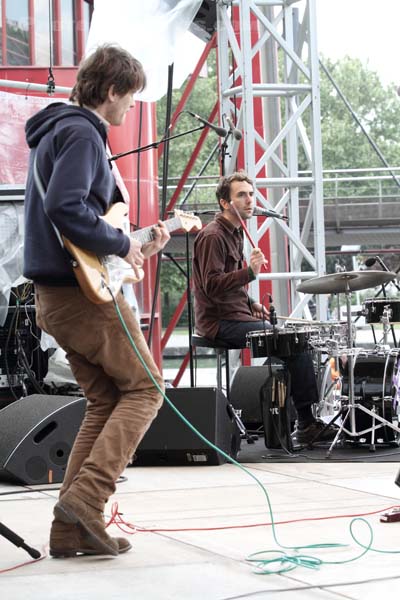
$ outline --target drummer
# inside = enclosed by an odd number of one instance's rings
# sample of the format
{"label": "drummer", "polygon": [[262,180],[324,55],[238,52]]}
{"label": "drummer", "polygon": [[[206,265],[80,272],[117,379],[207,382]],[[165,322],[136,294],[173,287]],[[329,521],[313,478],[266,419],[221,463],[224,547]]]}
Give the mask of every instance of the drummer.
{"label": "drummer", "polygon": [[[250,219],[253,215],[254,203],[254,190],[252,181],[243,170],[221,178],[216,189],[216,196],[221,212],[195,238],[193,253],[193,283],[196,333],[234,349],[246,347],[247,332],[271,329],[268,310],[261,304],[251,299],[247,291],[247,285],[256,278],[267,261],[260,249],[254,248],[251,252],[247,265],[244,265],[243,248],[243,229],[240,222]],[[292,437],[298,444],[308,444],[325,428],[325,423],[313,416],[312,405],[318,402],[318,391],[312,359],[309,354],[303,353],[284,359],[290,374],[293,400],[297,413],[297,425]],[[332,441],[338,430],[331,425],[318,439],[318,441]]]}

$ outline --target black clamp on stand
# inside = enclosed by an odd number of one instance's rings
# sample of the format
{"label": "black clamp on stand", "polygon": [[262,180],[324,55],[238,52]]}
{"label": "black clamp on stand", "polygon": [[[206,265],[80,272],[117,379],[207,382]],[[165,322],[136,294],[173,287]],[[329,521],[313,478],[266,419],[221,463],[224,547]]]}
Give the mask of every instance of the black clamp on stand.
{"label": "black clamp on stand", "polygon": [[23,548],[33,559],[37,559],[41,557],[41,555],[39,551],[31,547],[25,543],[23,539],[10,529],[0,522],[0,534],[7,539],[13,544],[18,547]]}
{"label": "black clamp on stand", "polygon": [[[287,367],[285,367],[285,371],[284,379],[279,378],[273,373],[272,366],[272,355],[269,354],[267,362],[269,372],[269,376],[262,388],[260,393],[261,407],[261,412],[264,428],[264,439],[266,448],[276,449],[281,448],[289,453],[293,451],[293,446],[291,436],[288,406],[288,402],[290,391],[290,376],[287,371]],[[273,346],[276,350],[276,353],[279,358],[277,341],[278,333],[277,325],[278,321],[275,307],[272,304],[272,297],[270,296],[269,315],[269,321],[272,327],[273,337]]]}

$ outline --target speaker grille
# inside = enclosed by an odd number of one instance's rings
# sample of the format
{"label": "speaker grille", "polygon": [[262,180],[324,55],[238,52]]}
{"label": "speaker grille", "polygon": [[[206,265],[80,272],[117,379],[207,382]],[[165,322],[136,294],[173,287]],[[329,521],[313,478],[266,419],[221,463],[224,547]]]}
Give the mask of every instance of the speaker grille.
{"label": "speaker grille", "polygon": [[43,457],[39,456],[34,456],[29,458],[25,464],[25,469],[27,477],[33,482],[40,482],[46,477],[48,469],[47,464]]}
{"label": "speaker grille", "polygon": [[36,394],[17,401],[0,411],[0,478],[21,481],[26,484],[37,483],[59,482],[63,480],[65,469],[71,449],[83,418],[87,401],[83,398],[64,396],[41,395]]}

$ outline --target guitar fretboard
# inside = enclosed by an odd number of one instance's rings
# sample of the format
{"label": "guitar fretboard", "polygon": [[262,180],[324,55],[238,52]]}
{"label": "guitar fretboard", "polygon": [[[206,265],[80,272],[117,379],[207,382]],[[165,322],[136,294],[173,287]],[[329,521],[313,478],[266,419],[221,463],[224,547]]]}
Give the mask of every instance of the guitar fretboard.
{"label": "guitar fretboard", "polygon": [[[137,231],[130,233],[130,236],[134,239],[138,240],[142,245],[146,243],[151,242],[154,238],[154,227],[157,225],[151,225],[153,226],[146,227]],[[179,217],[175,217],[163,222],[170,233],[171,232],[181,228],[181,220]]]}

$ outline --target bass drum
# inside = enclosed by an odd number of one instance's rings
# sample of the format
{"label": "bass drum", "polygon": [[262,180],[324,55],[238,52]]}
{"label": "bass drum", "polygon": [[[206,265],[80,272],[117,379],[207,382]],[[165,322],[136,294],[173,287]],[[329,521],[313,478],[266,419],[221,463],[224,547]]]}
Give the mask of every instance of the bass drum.
{"label": "bass drum", "polygon": [[[375,410],[377,414],[385,419],[391,424],[397,415],[399,407],[400,383],[399,354],[396,352],[383,354],[372,353],[359,355],[355,358],[354,371],[354,398],[356,403],[360,404],[369,410]],[[399,436],[397,432],[388,426],[376,427],[375,438],[375,443],[386,443],[397,442]],[[361,410],[356,410],[356,431],[362,431],[372,426],[372,417]],[[342,369],[342,396],[349,396],[349,385],[348,362]],[[367,443],[371,443],[371,431],[359,438],[350,435],[350,441],[361,441]]]}

